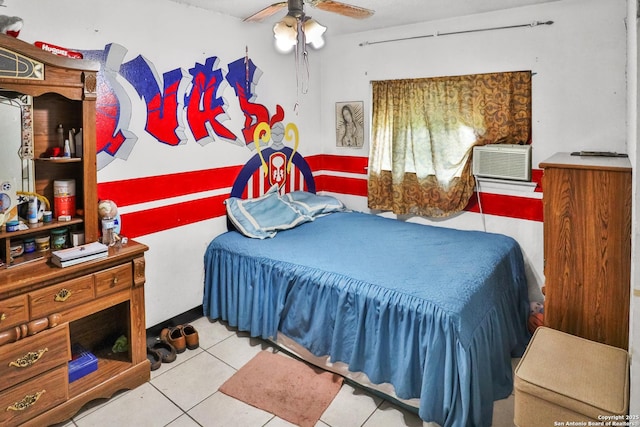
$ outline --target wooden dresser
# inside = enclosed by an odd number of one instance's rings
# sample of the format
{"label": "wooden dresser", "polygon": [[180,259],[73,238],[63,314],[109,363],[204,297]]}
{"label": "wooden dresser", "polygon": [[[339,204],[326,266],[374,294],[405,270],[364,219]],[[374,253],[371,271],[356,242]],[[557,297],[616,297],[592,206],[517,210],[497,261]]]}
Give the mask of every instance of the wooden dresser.
{"label": "wooden dresser", "polygon": [[[144,299],[145,264],[143,255],[147,247],[134,241],[120,248],[111,248],[107,258],[63,268],[59,268],[46,263],[36,263],[25,273],[23,268],[9,269],[0,276],[0,376],[0,426],[23,425],[43,426],[60,422],[70,418],[88,401],[98,398],[108,398],[121,389],[133,388],[149,380],[150,369],[146,354]],[[98,359],[97,370],[69,384],[68,363],[71,358],[71,346],[78,344],[92,352]],[[128,347],[124,352],[113,352],[113,345],[121,335],[127,337]]]}
{"label": "wooden dresser", "polygon": [[631,188],[632,184],[631,165],[627,158],[607,157],[573,156],[568,153],[558,153],[540,164],[544,171],[543,180],[545,289],[546,293],[544,322],[546,326],[595,341],[628,349],[629,329],[631,239]]}
{"label": "wooden dresser", "polygon": [[[144,256],[147,246],[133,241],[109,248],[109,256],[61,268],[50,263],[51,251],[43,246],[28,251],[26,242],[51,237],[50,245],[54,244],[53,236],[67,236],[66,243],[57,242],[61,249],[71,244],[71,235],[83,235],[87,244],[99,240],[96,158],[96,104],[99,63],[56,56],[25,42],[0,34],[0,102],[18,109],[18,137],[0,137],[0,148],[7,148],[0,157],[1,191],[9,191],[12,181],[18,191],[56,207],[56,181],[75,182],[75,208],[66,219],[64,215],[45,222],[41,220],[17,230],[0,227],[0,426],[44,426],[62,422],[70,418],[84,405],[93,399],[110,397],[119,390],[133,388],[149,380],[150,365],[146,355],[145,309],[144,302],[145,264]],[[77,154],[63,157],[54,153],[62,148],[56,131],[60,123],[68,130],[82,130],[83,138],[78,138]],[[73,352],[79,346],[93,354],[91,369],[70,379],[69,368]],[[20,167],[11,169],[6,166],[13,152]],[[0,204],[3,213],[14,215],[4,204]],[[5,192],[2,200],[10,199],[11,192]],[[14,247],[24,248],[24,252],[14,251]]]}

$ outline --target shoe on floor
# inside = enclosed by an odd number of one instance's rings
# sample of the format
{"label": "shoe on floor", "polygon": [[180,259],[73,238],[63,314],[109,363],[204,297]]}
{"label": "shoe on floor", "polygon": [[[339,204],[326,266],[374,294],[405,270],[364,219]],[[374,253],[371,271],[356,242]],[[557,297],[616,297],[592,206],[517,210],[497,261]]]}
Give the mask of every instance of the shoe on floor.
{"label": "shoe on floor", "polygon": [[172,328],[165,328],[161,331],[160,336],[160,340],[168,343],[172,345],[175,349],[178,354],[184,352],[186,349],[186,340],[184,334],[182,330],[182,325]]}
{"label": "shoe on floor", "polygon": [[161,365],[162,361],[162,357],[159,352],[149,347],[147,347],[147,359],[150,361],[151,365],[151,371],[153,371],[159,369]]}
{"label": "shoe on floor", "polygon": [[191,350],[196,350],[199,346],[199,336],[197,331],[192,325],[188,324],[182,326],[182,331],[185,338],[186,343],[186,347]]}
{"label": "shoe on floor", "polygon": [[154,343],[151,349],[159,353],[161,357],[161,363],[170,363],[176,360],[177,355],[176,354],[176,350],[174,346],[169,343],[165,341],[159,341]]}

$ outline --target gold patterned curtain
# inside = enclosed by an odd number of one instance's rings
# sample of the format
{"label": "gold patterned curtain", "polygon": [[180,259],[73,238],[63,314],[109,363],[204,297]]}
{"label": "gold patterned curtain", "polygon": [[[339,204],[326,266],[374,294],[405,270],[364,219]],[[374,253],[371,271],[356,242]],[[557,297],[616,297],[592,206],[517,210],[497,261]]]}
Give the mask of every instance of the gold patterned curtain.
{"label": "gold patterned curtain", "polygon": [[399,214],[410,214],[432,217],[444,217],[463,210],[473,193],[474,181],[470,171],[472,146],[493,143],[529,143],[531,130],[531,73],[527,71],[418,79],[383,81],[372,81],[373,108],[371,149],[369,161],[368,204],[371,209],[387,210]]}

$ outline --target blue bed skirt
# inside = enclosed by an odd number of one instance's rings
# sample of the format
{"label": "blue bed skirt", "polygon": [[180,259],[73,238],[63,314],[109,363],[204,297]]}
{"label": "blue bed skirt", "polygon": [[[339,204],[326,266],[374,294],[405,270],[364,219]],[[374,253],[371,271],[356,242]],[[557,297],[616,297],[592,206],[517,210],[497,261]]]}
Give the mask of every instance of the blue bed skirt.
{"label": "blue bed skirt", "polygon": [[403,222],[362,213],[346,212],[327,215],[265,240],[249,239],[234,231],[221,234],[210,243],[204,257],[205,266],[204,313],[212,319],[221,319],[255,337],[274,339],[279,331],[318,356],[330,356],[331,361],[348,363],[350,372],[364,372],[373,383],[391,383],[400,399],[420,399],[419,416],[444,426],[491,426],[494,400],[508,397],[513,387],[511,357],[520,357],[530,338],[526,325],[529,307],[522,254],[515,240],[500,234],[458,230]]}

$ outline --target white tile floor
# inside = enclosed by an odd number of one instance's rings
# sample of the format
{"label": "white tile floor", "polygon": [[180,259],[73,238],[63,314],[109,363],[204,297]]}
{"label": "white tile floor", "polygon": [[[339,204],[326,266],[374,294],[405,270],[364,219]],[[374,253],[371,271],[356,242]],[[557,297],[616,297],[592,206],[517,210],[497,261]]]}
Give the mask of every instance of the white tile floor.
{"label": "white tile floor", "polygon": [[[96,401],[88,405],[63,427],[118,426],[134,426],[139,427],[154,426],[185,427],[189,426],[222,427],[284,427],[292,424],[266,412],[234,399],[218,391],[219,387],[241,367],[259,352],[271,348],[269,344],[236,331],[219,322],[211,322],[203,317],[191,323],[199,332],[200,348],[179,354],[175,362],[162,365],[160,369],[151,372],[151,380],[136,389],[119,393],[107,401]],[[371,427],[424,426],[419,417],[357,388],[344,384],[334,400],[324,413],[316,427]],[[513,394],[509,398],[496,402],[494,406],[494,427],[513,426]]]}

